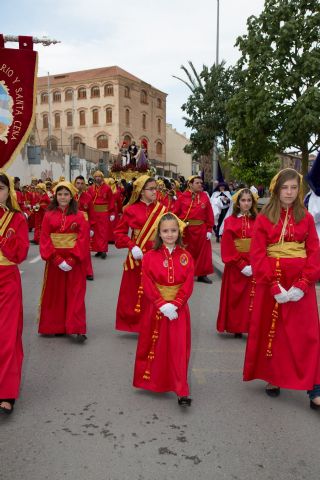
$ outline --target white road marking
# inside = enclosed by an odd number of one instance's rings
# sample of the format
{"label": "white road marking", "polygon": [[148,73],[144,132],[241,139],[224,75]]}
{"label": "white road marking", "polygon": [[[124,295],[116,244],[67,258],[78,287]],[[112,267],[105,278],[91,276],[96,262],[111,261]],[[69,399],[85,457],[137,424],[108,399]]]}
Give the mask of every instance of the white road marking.
{"label": "white road marking", "polygon": [[41,256],[39,255],[37,256],[28,262],[31,264],[36,263],[41,259]]}

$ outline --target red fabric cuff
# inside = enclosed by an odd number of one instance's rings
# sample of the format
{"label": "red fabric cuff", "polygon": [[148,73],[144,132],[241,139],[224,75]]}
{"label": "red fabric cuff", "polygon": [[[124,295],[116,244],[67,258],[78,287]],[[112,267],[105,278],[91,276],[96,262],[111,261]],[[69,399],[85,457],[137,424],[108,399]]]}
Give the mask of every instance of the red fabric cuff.
{"label": "red fabric cuff", "polygon": [[242,258],[241,258],[236,262],[237,264],[237,265],[239,268],[241,270],[248,265],[250,264],[248,263],[247,262],[247,261]]}
{"label": "red fabric cuff", "polygon": [[72,267],[74,267],[74,266],[76,263],[76,258],[74,257],[70,256],[65,259],[65,260],[68,265]]}
{"label": "red fabric cuff", "polygon": [[281,290],[279,284],[280,283],[274,282],[271,287],[271,292],[272,296],[276,295],[281,293]]}
{"label": "red fabric cuff", "polygon": [[168,302],[166,302],[166,301],[161,298],[159,299],[158,299],[154,302],[156,307],[159,309],[161,307]]}
{"label": "red fabric cuff", "polygon": [[303,279],[301,279],[293,284],[293,288],[294,287],[301,289],[305,294],[307,292],[309,285],[307,281],[308,280],[301,278]]}
{"label": "red fabric cuff", "polygon": [[131,240],[128,242],[128,247],[131,251],[133,247],[137,246],[135,242]]}
{"label": "red fabric cuff", "polygon": [[60,255],[56,254],[54,254],[52,259],[55,266],[59,266],[64,260]]}

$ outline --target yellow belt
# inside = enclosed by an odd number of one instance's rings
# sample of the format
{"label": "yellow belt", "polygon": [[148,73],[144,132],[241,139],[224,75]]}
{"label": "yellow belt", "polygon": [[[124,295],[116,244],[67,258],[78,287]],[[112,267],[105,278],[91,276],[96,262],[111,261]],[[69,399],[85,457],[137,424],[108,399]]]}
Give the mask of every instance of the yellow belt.
{"label": "yellow belt", "polygon": [[[141,230],[139,229],[134,229],[133,232],[133,239],[137,239],[139,235]],[[156,232],[155,230],[151,235],[148,241],[153,241],[155,240]]]}
{"label": "yellow belt", "polygon": [[282,243],[271,244],[267,248],[267,253],[269,257],[276,258],[306,258],[307,257],[305,246],[305,242],[286,242]]}
{"label": "yellow belt", "polygon": [[185,222],[187,226],[196,226],[201,225],[205,222],[202,220],[192,219],[188,219],[186,220],[185,221]]}
{"label": "yellow belt", "polygon": [[161,285],[157,283],[156,282],[156,287],[157,287],[160,293],[164,300],[169,301],[173,300],[175,299],[178,292],[182,285],[182,284],[173,285],[169,286],[165,285]]}
{"label": "yellow belt", "polygon": [[8,260],[3,254],[1,250],[0,251],[0,266],[6,266],[15,265],[15,263]]}
{"label": "yellow belt", "polygon": [[66,248],[66,249],[70,248],[74,248],[77,238],[77,233],[51,233],[50,236],[53,244],[55,248]]}
{"label": "yellow belt", "polygon": [[251,238],[244,238],[240,239],[236,239],[234,240],[235,246],[237,251],[241,253],[248,253],[250,250],[251,242]]}
{"label": "yellow belt", "polygon": [[94,207],[93,206],[95,212],[107,212],[108,210],[108,204],[95,204]]}

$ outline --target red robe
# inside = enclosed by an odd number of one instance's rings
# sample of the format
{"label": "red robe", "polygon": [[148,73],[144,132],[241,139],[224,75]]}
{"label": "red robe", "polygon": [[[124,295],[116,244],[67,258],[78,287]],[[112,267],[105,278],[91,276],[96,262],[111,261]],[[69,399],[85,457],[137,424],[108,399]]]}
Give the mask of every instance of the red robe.
{"label": "red robe", "polygon": [[106,184],[104,183],[100,186],[96,185],[92,185],[87,191],[91,197],[93,202],[93,219],[94,223],[93,225],[94,235],[91,241],[91,250],[97,252],[108,252],[108,244],[110,233],[110,216],[114,214],[114,200],[111,188]]}
{"label": "red robe", "polygon": [[[90,230],[93,230],[94,220],[94,215],[92,199],[90,194],[86,190],[80,194],[76,194],[74,198],[78,203],[79,212],[80,211],[84,212],[85,218],[89,223]],[[87,258],[87,276],[92,276],[94,275],[91,257],[90,244],[90,238],[89,241],[89,248]]]}
{"label": "red robe", "polygon": [[[261,379],[279,387],[305,390],[313,388],[314,384],[320,384],[320,337],[319,320],[315,287],[315,282],[320,278],[320,260],[319,241],[312,216],[307,211],[305,218],[296,224],[293,218],[291,209],[289,224],[284,238],[285,242],[305,242],[307,258],[282,258],[278,259],[267,256],[266,250],[268,245],[277,243],[280,237],[286,212],[282,210],[280,220],[277,225],[272,224],[264,215],[260,214],[256,220],[252,239],[250,255],[253,270],[256,280],[256,289],[247,345],[244,368],[244,380]],[[296,286],[305,292],[304,297],[299,301],[277,305],[273,295],[279,293],[277,277],[281,273],[279,282],[287,291],[292,286]],[[267,338],[271,328],[272,317],[276,319],[274,337],[270,345]],[[277,306],[278,305],[278,319],[275,315]],[[276,266],[279,261],[279,266],[276,272]]]}
{"label": "red robe", "polygon": [[[163,245],[158,251],[152,250],[143,257],[142,276],[142,283],[146,300],[141,319],[141,326],[136,355],[133,386],[158,392],[174,391],[178,396],[189,396],[189,390],[187,376],[191,345],[190,314],[187,302],[193,290],[194,264],[190,253],[178,246],[171,253]],[[171,303],[177,306],[178,318],[171,321],[161,313],[159,308],[166,303]],[[160,291],[156,284],[169,287],[177,286],[177,291],[173,296],[174,300],[165,300],[166,295]]]}
{"label": "red robe", "polygon": [[[86,334],[85,298],[86,286],[86,262],[89,246],[88,223],[85,219],[83,212],[67,215],[59,208],[55,210],[47,211],[43,221],[40,239],[40,255],[46,263],[43,286],[40,304],[40,314],[39,333],[44,334]],[[76,234],[76,239],[73,246],[68,247],[65,240],[63,240],[64,246],[54,246],[51,234]],[[58,266],[64,260],[73,268],[68,272],[62,271]]]}
{"label": "red robe", "polygon": [[[23,323],[23,314],[21,280],[20,272],[16,264],[21,263],[27,256],[29,246],[28,233],[28,225],[22,213],[15,213],[9,225],[0,237],[0,352],[0,399],[14,399],[18,397],[21,378],[21,373],[23,357],[22,335]],[[0,209],[0,224],[4,214],[4,210]],[[12,265],[4,265],[12,261]]]}
{"label": "red robe", "polygon": [[51,201],[47,193],[43,193],[41,196],[39,193],[38,201],[39,209],[35,210],[34,211],[34,222],[35,226],[34,233],[34,241],[39,244],[40,238],[41,228],[44,215]]}
{"label": "red robe", "polygon": [[249,252],[239,252],[236,247],[235,241],[241,239],[251,239],[254,225],[254,219],[244,215],[237,217],[232,215],[226,219],[224,226],[224,231],[221,242],[221,258],[225,264],[220,295],[220,304],[217,322],[217,329],[219,332],[240,333],[247,333],[249,326],[249,311],[252,307],[254,288],[254,278],[243,275],[241,271],[245,266],[250,265]]}
{"label": "red robe", "polygon": [[[115,328],[122,331],[139,332],[139,323],[141,315],[142,306],[139,306],[143,300],[143,293],[138,291],[141,284],[141,260],[133,263],[134,268],[125,268],[123,272],[119,293],[116,316],[116,324]],[[160,204],[153,203],[149,205],[141,201],[136,203],[125,208],[121,219],[115,231],[115,246],[118,248],[127,248],[131,249],[136,245],[137,231],[141,230],[154,210],[155,206]],[[151,249],[153,245],[153,237],[146,243],[142,249],[144,254]],[[129,229],[132,229],[131,239],[128,235]]]}
{"label": "red robe", "polygon": [[113,242],[115,241],[114,232],[118,224],[122,214],[123,202],[123,196],[121,190],[117,188],[118,189],[114,192],[113,193],[114,200],[115,216],[115,220],[112,222],[110,222],[110,229],[109,242]]}
{"label": "red robe", "polygon": [[193,195],[189,190],[181,194],[175,203],[173,211],[179,218],[186,222],[191,221],[203,222],[197,225],[189,225],[184,231],[183,241],[187,249],[191,254],[195,263],[195,276],[205,276],[213,273],[212,250],[211,241],[207,240],[206,236],[207,232],[212,232],[214,221],[213,213],[209,197],[204,191]]}
{"label": "red robe", "polygon": [[32,230],[35,226],[35,219],[33,207],[38,203],[39,199],[39,195],[36,191],[32,190],[28,190],[25,195],[25,204],[29,215],[28,220],[29,230]]}

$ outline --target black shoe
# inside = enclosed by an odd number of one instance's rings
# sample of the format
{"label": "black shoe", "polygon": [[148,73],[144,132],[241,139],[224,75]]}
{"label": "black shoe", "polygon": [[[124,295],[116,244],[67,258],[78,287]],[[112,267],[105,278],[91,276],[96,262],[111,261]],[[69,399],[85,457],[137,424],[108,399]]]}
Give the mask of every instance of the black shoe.
{"label": "black shoe", "polygon": [[243,334],[241,333],[235,333],[234,336],[234,338],[242,338],[243,336]]}
{"label": "black shoe", "polygon": [[100,257],[102,254],[102,252],[97,252],[95,255],[95,257]]}
{"label": "black shoe", "polygon": [[56,337],[62,337],[66,335],[63,333],[58,333],[53,335]]}
{"label": "black shoe", "polygon": [[32,240],[29,242],[35,245],[39,245],[39,242],[35,240]]}
{"label": "black shoe", "polygon": [[192,402],[192,399],[189,397],[178,397],[178,404],[183,407],[190,407]]}
{"label": "black shoe", "polygon": [[83,343],[87,340],[87,336],[83,334],[77,334],[77,337],[78,343]]}
{"label": "black shoe", "polygon": [[206,276],[198,276],[198,277],[197,281],[200,282],[208,284],[212,284],[213,283],[212,280],[211,280]]}
{"label": "black shoe", "polygon": [[7,408],[7,407],[0,406],[0,414],[5,414],[7,415],[12,414],[14,407],[15,400],[13,399],[2,399],[4,400],[0,400],[0,405],[2,402],[6,402],[10,404],[11,406],[11,408]]}
{"label": "black shoe", "polygon": [[106,252],[101,252],[101,256],[100,254],[101,258],[102,259],[106,259],[107,255]]}
{"label": "black shoe", "polygon": [[314,401],[310,399],[310,408],[314,410],[320,410],[320,405],[317,404],[313,402]]}
{"label": "black shoe", "polygon": [[86,278],[87,280],[91,281],[95,280],[94,279],[93,275],[87,275]]}
{"label": "black shoe", "polygon": [[267,395],[274,398],[279,396],[280,394],[280,389],[279,387],[275,387],[273,388],[265,388],[265,391]]}

